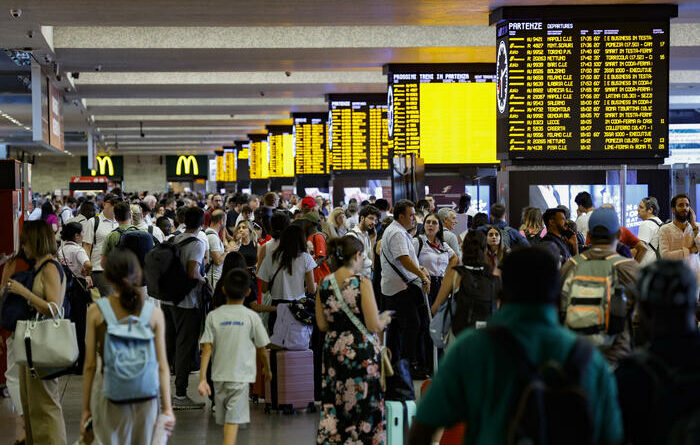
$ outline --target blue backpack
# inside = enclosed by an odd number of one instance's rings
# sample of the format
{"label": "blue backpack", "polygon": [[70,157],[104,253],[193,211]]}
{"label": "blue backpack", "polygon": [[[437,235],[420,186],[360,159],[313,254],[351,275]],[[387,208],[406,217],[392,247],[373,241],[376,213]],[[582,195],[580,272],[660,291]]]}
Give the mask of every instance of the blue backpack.
{"label": "blue backpack", "polygon": [[104,344],[104,352],[103,391],[106,398],[115,403],[126,403],[151,399],[156,397],[159,393],[159,365],[156,357],[154,333],[149,324],[154,307],[153,302],[145,301],[139,317],[130,316],[118,321],[108,299],[104,297],[98,300],[97,304],[105,320],[107,327]]}

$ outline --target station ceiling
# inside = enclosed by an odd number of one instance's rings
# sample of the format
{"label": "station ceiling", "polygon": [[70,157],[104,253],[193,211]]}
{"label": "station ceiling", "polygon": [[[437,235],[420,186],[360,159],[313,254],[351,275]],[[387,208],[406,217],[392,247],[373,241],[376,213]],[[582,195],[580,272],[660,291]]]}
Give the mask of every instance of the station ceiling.
{"label": "station ceiling", "polygon": [[[488,11],[501,6],[563,4],[555,1],[373,0],[205,0],[201,1],[169,0],[130,1],[104,0],[5,0],[0,11],[0,47],[7,49],[31,49],[39,62],[56,61],[67,88],[64,121],[69,152],[82,153],[86,148],[84,134],[91,128],[102,136],[102,146],[124,153],[208,152],[289,116],[290,111],[326,111],[325,93],[386,92],[386,77],[382,75],[382,64],[396,63],[495,62],[495,27],[488,27]],[[700,1],[679,1],[679,17],[671,21],[671,108],[700,108]],[[0,143],[23,144],[31,139],[31,106],[19,89],[28,69],[19,67],[0,52]],[[574,1],[566,4],[633,4],[641,1]],[[20,18],[11,18],[10,9],[23,10]],[[68,73],[80,73],[75,79]]]}

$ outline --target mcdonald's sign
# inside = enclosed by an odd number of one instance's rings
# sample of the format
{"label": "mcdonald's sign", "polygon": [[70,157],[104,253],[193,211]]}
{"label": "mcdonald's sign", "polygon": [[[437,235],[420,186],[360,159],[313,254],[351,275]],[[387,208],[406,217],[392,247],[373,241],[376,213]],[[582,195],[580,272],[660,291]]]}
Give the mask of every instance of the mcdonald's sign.
{"label": "mcdonald's sign", "polygon": [[169,181],[182,181],[196,179],[208,179],[208,167],[209,165],[207,156],[180,155],[178,156],[166,156],[166,173]]}
{"label": "mcdonald's sign", "polygon": [[123,176],[123,156],[118,156],[100,155],[96,157],[96,168],[92,169],[88,168],[87,156],[81,157],[81,176],[105,176],[112,179],[120,180]]}

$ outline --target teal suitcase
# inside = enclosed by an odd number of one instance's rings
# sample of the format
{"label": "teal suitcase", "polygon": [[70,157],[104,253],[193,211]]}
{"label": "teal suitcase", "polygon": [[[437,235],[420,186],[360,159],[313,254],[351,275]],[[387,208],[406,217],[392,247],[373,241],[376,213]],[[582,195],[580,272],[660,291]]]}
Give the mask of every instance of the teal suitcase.
{"label": "teal suitcase", "polygon": [[415,401],[385,401],[385,407],[386,417],[387,445],[404,445],[408,437],[408,432],[416,415],[416,405]]}

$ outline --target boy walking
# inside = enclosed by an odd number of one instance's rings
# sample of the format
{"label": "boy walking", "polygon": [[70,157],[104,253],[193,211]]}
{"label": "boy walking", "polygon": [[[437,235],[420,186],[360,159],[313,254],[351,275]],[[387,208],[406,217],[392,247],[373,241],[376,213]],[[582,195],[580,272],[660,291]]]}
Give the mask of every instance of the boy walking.
{"label": "boy walking", "polygon": [[212,380],[214,384],[217,423],[224,426],[224,445],[235,445],[239,424],[249,423],[250,419],[248,395],[250,383],[254,383],[256,378],[256,354],[263,364],[263,371],[267,380],[271,380],[268,354],[265,348],[269,343],[269,338],[260,318],[257,314],[243,305],[244,299],[250,291],[250,274],[244,269],[233,269],[223,278],[223,290],[227,300],[226,304],[209,313],[206,319],[204,332],[200,341],[202,353],[200,373],[199,394],[203,395],[211,395],[211,389],[206,380],[207,369],[213,352]]}

